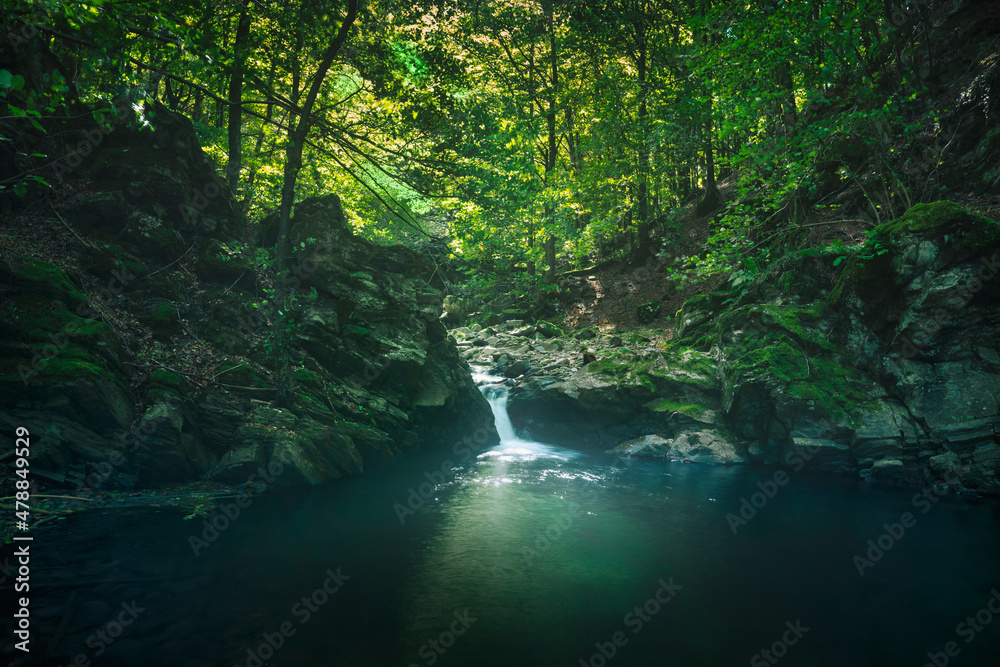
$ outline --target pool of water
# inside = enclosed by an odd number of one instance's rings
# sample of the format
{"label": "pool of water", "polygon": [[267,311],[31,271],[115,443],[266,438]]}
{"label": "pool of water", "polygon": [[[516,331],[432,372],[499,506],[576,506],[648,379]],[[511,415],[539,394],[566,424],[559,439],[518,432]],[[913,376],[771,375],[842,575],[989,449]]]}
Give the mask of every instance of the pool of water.
{"label": "pool of water", "polygon": [[[256,498],[216,532],[171,510],[85,514],[38,529],[32,548],[32,654],[13,652],[6,632],[0,663],[21,665],[322,666],[568,666],[891,665],[949,665],[994,665],[1000,647],[1000,605],[1000,506],[918,494],[830,476],[789,473],[776,481],[774,469],[620,460],[508,437],[494,449],[418,453],[387,469],[321,488],[277,492]],[[11,597],[11,579],[1,584],[5,600]]]}

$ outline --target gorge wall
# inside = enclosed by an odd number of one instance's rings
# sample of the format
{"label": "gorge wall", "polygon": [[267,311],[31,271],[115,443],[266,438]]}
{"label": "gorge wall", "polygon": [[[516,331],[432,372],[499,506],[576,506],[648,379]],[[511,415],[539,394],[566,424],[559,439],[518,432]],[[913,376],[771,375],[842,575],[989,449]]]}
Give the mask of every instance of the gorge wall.
{"label": "gorge wall", "polygon": [[[214,174],[187,119],[158,106],[151,126],[142,129],[125,123],[97,129],[83,121],[32,139],[45,143],[48,154],[77,155],[73,165],[64,165],[54,194],[3,215],[0,263],[0,435],[5,453],[15,427],[27,427],[32,435],[32,473],[56,486],[147,487],[206,479],[229,483],[244,483],[262,469],[281,468],[275,484],[316,484],[390,462],[404,450],[474,439],[480,447],[497,441],[491,411],[439,319],[444,287],[431,261],[404,247],[379,247],[351,234],[335,195],[299,203],[290,226],[293,303],[286,314],[292,324],[297,407],[293,410],[271,408],[276,375],[270,347],[271,278],[254,263],[263,255],[244,242],[244,220],[225,185]],[[73,147],[89,141],[84,159]]]}

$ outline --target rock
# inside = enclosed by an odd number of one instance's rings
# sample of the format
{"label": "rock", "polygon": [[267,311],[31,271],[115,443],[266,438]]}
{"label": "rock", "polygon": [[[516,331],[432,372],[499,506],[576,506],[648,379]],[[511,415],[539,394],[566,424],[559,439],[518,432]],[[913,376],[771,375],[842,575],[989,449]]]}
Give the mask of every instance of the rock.
{"label": "rock", "polygon": [[918,468],[905,466],[902,460],[896,459],[883,459],[874,463],[870,468],[870,473],[871,479],[881,482],[886,482],[901,485],[911,485],[923,482],[923,472]]}
{"label": "rock", "polygon": [[672,441],[668,457],[699,463],[708,463],[723,464],[744,463],[748,460],[736,445],[716,432],[708,430],[685,431]]}
{"label": "rock", "polygon": [[621,443],[606,453],[635,458],[662,459],[670,452],[672,441],[654,434],[650,434]]}
{"label": "rock", "polygon": [[595,338],[597,334],[592,330],[584,328],[578,331],[573,337],[578,340],[589,340]]}
{"label": "rock", "polygon": [[660,315],[661,305],[659,301],[653,301],[636,306],[636,317],[638,322],[646,324],[653,322]]}
{"label": "rock", "polygon": [[608,340],[607,345],[610,347],[621,347],[623,343],[621,337],[617,336],[613,336]]}
{"label": "rock", "polygon": [[516,378],[526,373],[530,369],[530,364],[523,360],[518,360],[511,364],[504,372],[504,376],[508,378]]}
{"label": "rock", "polygon": [[536,328],[532,326],[528,326],[511,331],[511,335],[519,337],[524,337],[526,338],[534,336]]}
{"label": "rock", "polygon": [[561,337],[564,335],[561,329],[553,324],[544,320],[539,320],[536,325],[538,333],[539,333],[548,338]]}

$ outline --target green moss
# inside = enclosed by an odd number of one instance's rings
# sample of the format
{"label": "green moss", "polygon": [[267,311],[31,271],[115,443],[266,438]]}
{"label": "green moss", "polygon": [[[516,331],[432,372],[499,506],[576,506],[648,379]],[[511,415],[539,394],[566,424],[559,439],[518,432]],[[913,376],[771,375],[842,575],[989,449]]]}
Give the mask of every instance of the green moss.
{"label": "green moss", "polygon": [[739,343],[728,350],[730,361],[728,369],[731,382],[738,384],[756,380],[770,384],[778,383],[785,386],[789,397],[814,401],[823,407],[828,415],[855,417],[861,411],[874,405],[873,392],[876,386],[855,370],[843,365],[843,354],[831,354],[832,350],[826,349],[818,356],[808,356],[797,342],[787,332],[779,330],[760,330],[747,333]]}
{"label": "green moss", "polygon": [[85,302],[86,298],[69,280],[65,272],[60,268],[49,262],[32,258],[23,258],[23,264],[14,275],[17,280],[32,283],[42,290],[60,296],[64,295],[76,302]]}
{"label": "green moss", "polygon": [[705,410],[702,406],[695,404],[682,404],[667,398],[658,398],[649,404],[649,407],[652,411],[660,413],[679,413],[694,419],[699,419],[704,415]]}
{"label": "green moss", "polygon": [[81,252],[80,261],[81,267],[96,276],[109,278],[113,276],[115,271],[126,277],[143,275],[144,271],[142,264],[132,255],[118,245],[111,243],[99,243],[92,247],[85,247]]}
{"label": "green moss", "polygon": [[712,321],[714,315],[725,310],[728,305],[734,301],[736,297],[732,292],[724,291],[715,291],[697,295],[688,299],[675,314],[673,326],[675,332],[683,332],[686,336],[699,329]]}
{"label": "green moss", "polygon": [[540,320],[536,324],[537,329],[545,335],[549,337],[561,337],[565,334],[560,328],[553,324],[544,320]]}
{"label": "green moss", "polygon": [[617,383],[635,383],[645,388],[653,394],[656,390],[655,384],[649,373],[654,362],[647,360],[641,360],[633,354],[614,351],[607,356],[592,363],[587,366],[587,371],[614,378]]}
{"label": "green moss", "polygon": [[227,360],[220,364],[217,377],[221,383],[249,387],[263,388],[271,386],[269,380],[250,364],[244,361],[239,361]]}
{"label": "green moss", "polygon": [[922,233],[934,230],[941,236],[948,235],[950,240],[971,251],[979,251],[1000,243],[1000,223],[984,217],[975,215],[954,202],[946,201],[917,204],[910,208],[900,218],[884,223],[873,230],[872,238],[885,244],[899,236],[908,233]]}
{"label": "green moss", "polygon": [[365,336],[369,333],[368,329],[362,326],[357,325],[353,324],[346,324],[343,329],[343,334],[349,336],[361,337]]}
{"label": "green moss", "polygon": [[58,302],[49,302],[31,298],[18,302],[18,308],[24,313],[19,316],[18,327],[29,340],[36,341],[51,340],[53,336],[61,339],[64,335],[74,339],[96,339],[95,344],[107,339],[113,335],[112,329],[106,324],[95,319],[80,317],[67,310]]}
{"label": "green moss", "polygon": [[180,375],[171,371],[162,368],[154,371],[151,377],[151,381],[154,383],[169,387],[180,387],[184,380],[184,378]]}
{"label": "green moss", "polygon": [[73,357],[66,355],[61,355],[50,360],[45,368],[43,373],[58,377],[75,379],[94,378],[101,378],[105,373],[101,366],[97,364],[97,360],[89,355],[84,354],[77,357]]}

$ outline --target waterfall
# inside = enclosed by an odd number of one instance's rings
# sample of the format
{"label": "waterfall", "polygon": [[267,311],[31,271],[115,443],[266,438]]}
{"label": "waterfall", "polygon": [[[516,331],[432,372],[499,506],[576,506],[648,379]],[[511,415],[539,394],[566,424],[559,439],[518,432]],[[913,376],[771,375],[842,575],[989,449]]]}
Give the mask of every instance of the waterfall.
{"label": "waterfall", "polygon": [[523,441],[516,434],[507,410],[509,391],[508,387],[503,384],[483,384],[480,388],[490,405],[495,418],[495,425],[502,445]]}
{"label": "waterfall", "polygon": [[540,458],[552,458],[566,460],[578,456],[577,452],[536,442],[519,437],[514,428],[508,413],[507,407],[510,390],[503,378],[480,372],[473,372],[473,378],[490,405],[494,415],[496,428],[501,440],[500,445],[481,455],[481,457],[499,457],[503,460],[515,460],[528,461]]}

